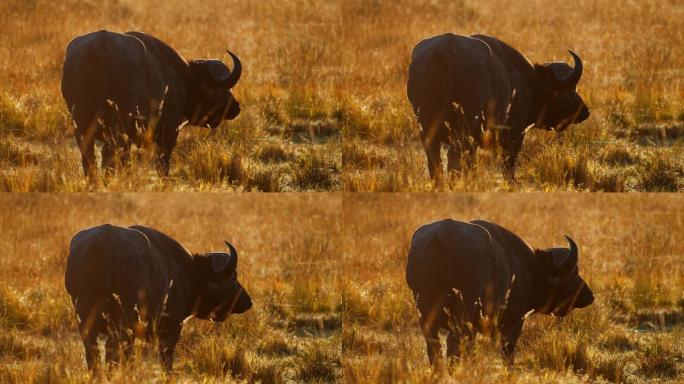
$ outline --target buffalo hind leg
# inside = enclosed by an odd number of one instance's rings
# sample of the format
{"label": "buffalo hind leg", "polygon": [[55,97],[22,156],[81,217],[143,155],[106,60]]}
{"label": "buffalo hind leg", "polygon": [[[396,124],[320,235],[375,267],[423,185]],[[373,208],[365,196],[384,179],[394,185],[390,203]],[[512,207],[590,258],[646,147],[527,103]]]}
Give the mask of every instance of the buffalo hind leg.
{"label": "buffalo hind leg", "polygon": [[95,156],[94,147],[99,125],[99,120],[102,114],[102,110],[98,108],[83,108],[79,109],[73,106],[72,115],[76,129],[74,135],[81,154],[82,164],[84,175],[94,181],[96,174]]}
{"label": "buffalo hind leg", "polygon": [[102,167],[108,175],[110,175],[128,163],[130,152],[130,145],[126,140],[121,137],[119,137],[115,142],[113,138],[106,141],[102,148]]}
{"label": "buffalo hind leg", "polygon": [[115,172],[116,164],[115,158],[116,156],[116,145],[110,140],[106,141],[103,145],[101,150],[102,160],[102,168],[105,172],[106,175],[110,175]]}
{"label": "buffalo hind leg", "polygon": [[440,151],[441,147],[441,143],[438,139],[433,137],[429,138],[425,137],[427,138],[423,138],[423,143],[427,158],[428,168],[431,179],[437,181],[435,182],[440,183],[442,178],[442,165]]}
{"label": "buffalo hind leg", "polygon": [[100,352],[99,347],[97,341],[97,332],[87,332],[87,334],[82,337],[82,341],[84,345],[86,361],[89,370],[94,371],[99,369],[100,363]]}
{"label": "buffalo hind leg", "polygon": [[450,330],[447,336],[447,359],[459,359],[461,356],[461,352],[467,352],[471,350],[474,342],[474,335],[472,331],[464,326],[459,329],[454,329]]}
{"label": "buffalo hind leg", "polygon": [[473,168],[475,157],[475,149],[473,146],[457,144],[452,144],[448,151],[447,157],[448,161],[447,167],[449,174],[454,173],[459,174],[462,170],[464,165],[468,169]]}
{"label": "buffalo hind leg", "polygon": [[139,296],[138,288],[133,287],[129,287],[122,290],[117,294],[112,294],[108,301],[107,315],[107,329],[108,337],[105,344],[106,352],[105,358],[110,366],[115,366],[129,358],[132,352],[135,339],[135,334],[133,330],[137,328],[138,320],[138,309],[140,306],[135,299],[138,294]]}
{"label": "buffalo hind leg", "polygon": [[85,176],[92,179],[96,176],[95,156],[94,145],[94,137],[88,137],[87,134],[81,134],[77,132],[76,137],[77,144],[81,153],[83,171]]}
{"label": "buffalo hind leg", "polygon": [[426,321],[424,316],[421,316],[420,323],[421,327],[426,343],[428,358],[431,365],[436,366],[440,366],[442,358],[441,345],[438,332],[439,329],[440,328],[433,323]]}
{"label": "buffalo hind leg", "polygon": [[98,334],[105,330],[104,321],[102,315],[103,301],[100,299],[80,299],[72,297],[72,301],[74,304],[79,321],[78,327],[85,351],[86,362],[89,370],[93,371],[100,369],[100,352],[97,340]]}
{"label": "buffalo hind leg", "polygon": [[474,314],[478,312],[475,297],[478,296],[468,289],[453,289],[447,296],[446,304],[447,320],[449,331],[447,337],[447,359],[457,359],[461,357],[462,352],[469,352],[472,348],[475,337],[476,328],[472,321]]}
{"label": "buffalo hind leg", "polygon": [[461,151],[459,147],[452,145],[449,148],[447,158],[448,159],[447,168],[449,174],[456,173],[460,173],[461,169],[462,162],[461,155]]}
{"label": "buffalo hind leg", "polygon": [[129,359],[133,349],[134,339],[126,334],[120,335],[118,331],[117,334],[110,334],[106,341],[105,346],[106,351],[105,358],[107,362],[110,366],[118,366],[121,362]]}
{"label": "buffalo hind leg", "polygon": [[131,149],[131,143],[128,141],[123,141],[120,146],[119,163],[121,167],[127,167],[130,161]]}

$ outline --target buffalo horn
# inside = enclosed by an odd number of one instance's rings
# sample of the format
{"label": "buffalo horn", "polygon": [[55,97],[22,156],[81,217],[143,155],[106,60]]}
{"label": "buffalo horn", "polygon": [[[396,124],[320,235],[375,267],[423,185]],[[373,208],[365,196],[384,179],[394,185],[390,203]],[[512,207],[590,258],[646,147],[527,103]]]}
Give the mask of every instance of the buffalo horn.
{"label": "buffalo horn", "polygon": [[571,73],[564,79],[557,81],[560,85],[568,87],[575,87],[579,81],[582,75],[583,71],[583,66],[581,58],[575,53],[571,50],[567,51],[571,54],[574,60],[574,67]]}
{"label": "buffalo horn", "polygon": [[557,272],[558,275],[565,275],[570,273],[577,266],[578,260],[578,248],[576,244],[573,239],[566,235],[565,236],[570,246],[567,257],[565,259],[558,267]]}
{"label": "buffalo horn", "polygon": [[224,81],[224,85],[229,89],[235,86],[240,78],[242,70],[242,65],[240,59],[234,54],[230,50],[225,51],[230,55],[232,59],[234,64],[233,69],[230,74],[228,78]]}

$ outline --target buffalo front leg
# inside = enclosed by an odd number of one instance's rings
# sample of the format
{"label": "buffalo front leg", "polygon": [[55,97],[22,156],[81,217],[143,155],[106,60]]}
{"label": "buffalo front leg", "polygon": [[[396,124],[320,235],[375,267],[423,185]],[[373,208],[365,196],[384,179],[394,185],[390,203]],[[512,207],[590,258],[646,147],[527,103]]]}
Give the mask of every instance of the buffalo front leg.
{"label": "buffalo front leg", "polygon": [[176,345],[179,339],[182,327],[180,325],[166,329],[162,329],[159,335],[159,350],[160,358],[163,368],[167,371],[171,371],[173,367],[173,361]]}
{"label": "buffalo front leg", "polygon": [[508,182],[513,182],[515,179],[515,168],[517,157],[523,142],[524,135],[511,135],[504,138],[502,143],[503,147],[503,159],[502,170],[504,176]]}
{"label": "buffalo front leg", "polygon": [[522,320],[517,322],[505,324],[502,330],[500,339],[502,355],[505,361],[509,365],[513,365],[514,361],[514,353],[518,338],[522,330],[523,324]]}
{"label": "buffalo front leg", "polygon": [[514,353],[516,344],[516,340],[506,340],[502,339],[501,343],[502,353],[503,358],[507,365],[512,366],[514,363]]}
{"label": "buffalo front leg", "polygon": [[171,132],[165,132],[168,130],[166,124],[160,124],[157,128],[157,141],[156,145],[157,165],[157,171],[162,176],[168,176],[170,168],[171,155],[176,144],[179,132],[176,128]]}
{"label": "buffalo front leg", "polygon": [[156,157],[157,157],[156,161],[156,165],[157,171],[159,175],[165,177],[169,175],[170,167],[170,153],[163,151],[157,151]]}

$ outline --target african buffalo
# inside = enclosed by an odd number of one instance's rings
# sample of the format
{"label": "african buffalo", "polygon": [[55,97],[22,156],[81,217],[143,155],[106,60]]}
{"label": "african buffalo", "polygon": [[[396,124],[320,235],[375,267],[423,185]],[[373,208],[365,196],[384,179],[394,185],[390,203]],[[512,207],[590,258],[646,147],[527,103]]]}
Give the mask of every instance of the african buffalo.
{"label": "african buffalo", "polygon": [[448,33],[423,40],[414,47],[408,75],[407,93],[420,126],[421,138],[427,157],[430,176],[434,179],[441,179],[442,169],[440,151],[443,142],[448,145],[448,171],[460,171],[462,158],[471,164],[478,146],[487,146],[493,139],[502,146],[503,172],[508,180],[513,180],[515,164],[527,127],[532,126],[548,130],[563,131],[568,125],[586,120],[589,116],[589,110],[575,89],[584,70],[580,56],[570,51],[575,63],[574,69],[565,63],[557,62],[533,65],[523,54],[497,38],[483,35],[463,36]]}
{"label": "african buffalo", "polygon": [[184,321],[191,316],[221,322],[234,313],[243,313],[251,308],[251,298],[237,279],[238,254],[234,247],[226,241],[230,253],[213,252],[204,254],[190,254],[180,243],[160,232],[143,226],[121,227],[107,224],[79,231],[71,241],[65,277],[65,285],[75,307],[79,323],[79,331],[84,344],[88,368],[95,369],[99,364],[98,334],[106,334],[106,360],[112,364],[129,355],[136,337],[158,338],[160,355],[163,367],[171,371],[174,352]]}
{"label": "african buffalo", "polygon": [[468,223],[447,219],[422,226],[413,234],[406,272],[406,280],[413,293],[420,316],[420,324],[426,341],[429,361],[433,364],[442,359],[439,329],[448,330],[447,343],[447,357],[459,357],[461,342],[470,342],[476,332],[500,337],[503,355],[508,363],[513,364],[513,352],[527,314],[534,312],[564,317],[574,308],[583,308],[594,302],[593,293],[579,274],[577,244],[568,236],[569,248],[532,249],[517,235],[496,224],[479,220]]}
{"label": "african buffalo", "polygon": [[86,176],[91,175],[95,166],[94,144],[96,140],[102,142],[102,168],[108,170],[114,169],[119,161],[126,163],[132,143],[141,146],[147,143],[155,143],[158,169],[162,175],[168,175],[170,158],[176,143],[181,125],[187,121],[190,125],[216,127],[225,119],[234,119],[240,113],[240,107],[231,91],[241,77],[242,67],[239,57],[228,51],[234,62],[234,68],[231,72],[224,63],[218,60],[186,60],[173,48],[152,36],[139,32],[128,32],[123,34],[102,30],[77,37],[68,44],[64,63],[61,90],[75,125],[75,135],[82,157],[82,164]]}

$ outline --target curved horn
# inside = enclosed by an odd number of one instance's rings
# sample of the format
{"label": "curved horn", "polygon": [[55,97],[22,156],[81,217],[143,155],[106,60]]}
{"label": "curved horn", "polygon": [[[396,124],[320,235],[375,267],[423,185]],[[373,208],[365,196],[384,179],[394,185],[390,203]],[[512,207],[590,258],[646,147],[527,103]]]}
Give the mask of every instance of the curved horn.
{"label": "curved horn", "polygon": [[565,236],[568,241],[570,248],[567,256],[563,263],[558,267],[557,272],[558,275],[564,275],[570,273],[577,266],[578,262],[578,248],[576,244],[573,239],[566,235]]}
{"label": "curved horn", "polygon": [[230,50],[225,51],[230,55],[233,61],[234,66],[229,76],[224,83],[225,86],[230,89],[236,85],[241,76],[242,69],[242,65],[240,59],[234,54]]}
{"label": "curved horn", "polygon": [[230,260],[229,264],[232,269],[236,268],[238,260],[238,253],[237,251],[228,241],[224,241],[224,242],[228,248],[230,253]]}
{"label": "curved horn", "polygon": [[567,51],[572,55],[574,62],[574,67],[571,73],[564,79],[559,81],[559,83],[565,86],[576,86],[580,79],[582,75],[583,71],[583,66],[581,58],[575,53],[571,50]]}

